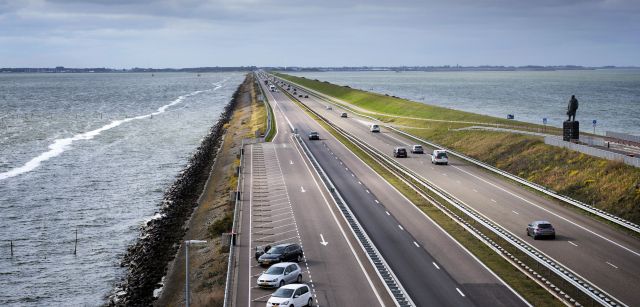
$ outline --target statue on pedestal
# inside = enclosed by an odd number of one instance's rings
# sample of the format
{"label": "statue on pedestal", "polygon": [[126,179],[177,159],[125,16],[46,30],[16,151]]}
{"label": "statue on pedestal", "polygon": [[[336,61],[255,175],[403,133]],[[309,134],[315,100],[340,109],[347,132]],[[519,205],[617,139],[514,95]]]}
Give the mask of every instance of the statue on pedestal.
{"label": "statue on pedestal", "polygon": [[572,95],[568,105],[567,113],[568,117],[569,117],[567,121],[575,121],[575,116],[579,105],[578,101],[575,97],[575,95]]}

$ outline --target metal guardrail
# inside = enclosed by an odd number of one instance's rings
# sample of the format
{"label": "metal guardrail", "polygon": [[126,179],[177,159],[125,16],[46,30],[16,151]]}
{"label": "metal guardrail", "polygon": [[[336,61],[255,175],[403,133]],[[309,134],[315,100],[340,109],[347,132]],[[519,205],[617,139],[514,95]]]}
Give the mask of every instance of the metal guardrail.
{"label": "metal guardrail", "polygon": [[270,133],[272,128],[272,116],[273,116],[271,107],[270,106],[267,101],[267,97],[260,83],[260,79],[257,73],[254,72],[255,80],[257,87],[258,87],[263,98],[263,103],[265,107],[265,109],[267,113],[267,127],[265,132],[264,133],[264,138],[266,142],[266,140]]}
{"label": "metal guardrail", "polygon": [[232,288],[231,286],[235,272],[235,247],[237,232],[237,224],[239,204],[241,197],[240,197],[243,178],[242,173],[243,169],[244,147],[244,138],[241,143],[240,156],[240,163],[237,170],[238,181],[236,189],[234,204],[233,222],[231,231],[232,235],[230,238],[229,253],[225,286],[223,307],[227,307],[231,306]]}
{"label": "metal guardrail", "polygon": [[494,172],[534,189],[577,207],[607,220],[615,223],[640,234],[640,225],[631,222],[609,213],[558,193],[552,190],[514,175],[485,163],[462,154],[443,147],[439,145],[417,137],[393,127],[387,126],[390,129],[415,140],[429,145],[433,147],[446,149],[448,152],[457,157]]}
{"label": "metal guardrail", "polygon": [[[564,266],[552,258],[538,250],[534,247],[519,239],[513,234],[503,228],[466,205],[445,191],[437,187],[428,180],[405,167],[373,147],[353,136],[343,129],[332,123],[322,116],[305,105],[306,108],[327,124],[354,144],[366,152],[375,155],[379,161],[381,160],[406,176],[417,182],[480,224],[555,274],[600,304],[607,306],[626,306],[614,297],[589,282],[584,278]],[[481,237],[499,250],[504,250],[484,234],[480,233]],[[558,287],[550,284],[547,280],[544,280],[546,285],[558,292],[559,295],[567,296],[567,294],[560,291]],[[466,224],[473,229],[476,227]],[[445,207],[438,206],[441,210]],[[513,258],[508,252],[504,251],[507,254]],[[449,214],[454,213],[449,210]]]}
{"label": "metal guardrail", "polygon": [[[515,181],[557,199],[572,205],[604,219],[620,225],[637,233],[640,233],[640,225],[634,223],[595,207],[558,193],[548,188],[529,181],[485,163],[444,147],[440,145],[423,139],[388,125],[384,126],[414,140],[418,141],[433,147],[445,149],[454,156],[491,171]],[[324,96],[325,95],[314,90],[309,89],[289,80],[284,81],[294,83],[299,87],[303,88],[313,95],[332,104],[337,104]],[[357,112],[351,108],[346,107],[339,103],[338,106],[349,109],[353,113],[359,116],[368,118],[377,121],[379,120],[371,116]]]}
{"label": "metal guardrail", "polygon": [[350,228],[357,239],[359,244],[367,256],[381,280],[385,283],[387,290],[398,306],[402,307],[415,305],[401,284],[369,237],[331,180],[308,147],[301,139],[297,133],[294,138],[301,147],[311,163],[316,172],[331,195],[338,208],[349,225]]}

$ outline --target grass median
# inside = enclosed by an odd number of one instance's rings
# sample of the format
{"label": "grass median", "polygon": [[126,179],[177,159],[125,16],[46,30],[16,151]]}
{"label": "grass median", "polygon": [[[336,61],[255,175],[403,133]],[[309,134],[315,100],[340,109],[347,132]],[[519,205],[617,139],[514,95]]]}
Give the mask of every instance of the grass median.
{"label": "grass median", "polygon": [[[633,222],[640,223],[640,169],[623,163],[594,157],[566,149],[544,144],[542,137],[515,133],[481,130],[465,130],[471,126],[495,127],[526,131],[543,131],[558,135],[560,129],[444,108],[384,95],[364,91],[320,81],[282,74],[276,74],[281,77],[346,102],[348,107],[361,109],[383,122],[391,124],[418,137],[432,141],[540,185]],[[575,211],[588,215],[584,210]]]}
{"label": "grass median", "polygon": [[[539,285],[483,243],[414,190],[406,184],[399,178],[365,152],[310,111],[294,97],[285,92],[290,98],[304,110],[307,114],[321,125],[357,156],[405,196],[417,207],[432,219],[479,259],[530,303],[536,306],[564,306],[561,302]],[[501,242],[500,238],[488,231],[483,232],[496,242]],[[524,261],[526,256],[520,255],[518,250],[514,247],[509,249],[512,254],[517,255]],[[427,192],[432,197],[438,199],[436,195]],[[440,199],[440,204],[447,204],[444,200]],[[508,244],[503,241],[502,246],[506,248]],[[535,265],[529,260],[530,268]],[[550,275],[547,277],[553,279],[554,277]],[[463,215],[460,211],[457,215]]]}

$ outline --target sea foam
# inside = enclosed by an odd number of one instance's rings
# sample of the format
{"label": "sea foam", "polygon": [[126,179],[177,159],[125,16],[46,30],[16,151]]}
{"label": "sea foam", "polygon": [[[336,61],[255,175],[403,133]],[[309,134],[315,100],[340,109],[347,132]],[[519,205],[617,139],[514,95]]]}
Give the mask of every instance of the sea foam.
{"label": "sea foam", "polygon": [[181,103],[187,98],[205,92],[215,91],[221,88],[226,80],[214,83],[214,88],[206,90],[201,90],[180,96],[171,102],[158,108],[156,112],[112,121],[108,124],[97,129],[75,135],[68,138],[56,139],[48,146],[49,150],[28,161],[23,165],[2,173],[0,173],[0,181],[6,179],[20,175],[31,171],[39,167],[41,163],[57,156],[70,149],[73,142],[83,140],[88,140],[92,139],[103,132],[119,126],[124,123],[136,120],[153,117],[167,111],[170,107]]}

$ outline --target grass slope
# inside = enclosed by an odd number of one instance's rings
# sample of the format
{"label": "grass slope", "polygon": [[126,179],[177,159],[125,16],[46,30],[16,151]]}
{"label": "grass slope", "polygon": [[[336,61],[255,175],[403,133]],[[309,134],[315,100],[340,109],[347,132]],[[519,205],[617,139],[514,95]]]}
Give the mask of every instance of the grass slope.
{"label": "grass slope", "polygon": [[[597,158],[554,146],[546,145],[540,137],[502,132],[461,130],[453,130],[473,124],[437,122],[413,119],[419,117],[428,119],[449,120],[487,123],[487,125],[502,124],[529,130],[542,128],[541,126],[439,107],[336,85],[326,82],[279,74],[279,76],[352,104],[367,111],[387,114],[373,116],[385,122],[408,127],[403,130],[423,138],[428,139],[536,183],[634,222],[640,224],[640,169],[615,161]],[[404,116],[413,118],[399,118],[393,116]],[[557,132],[557,128],[546,128]]]}

